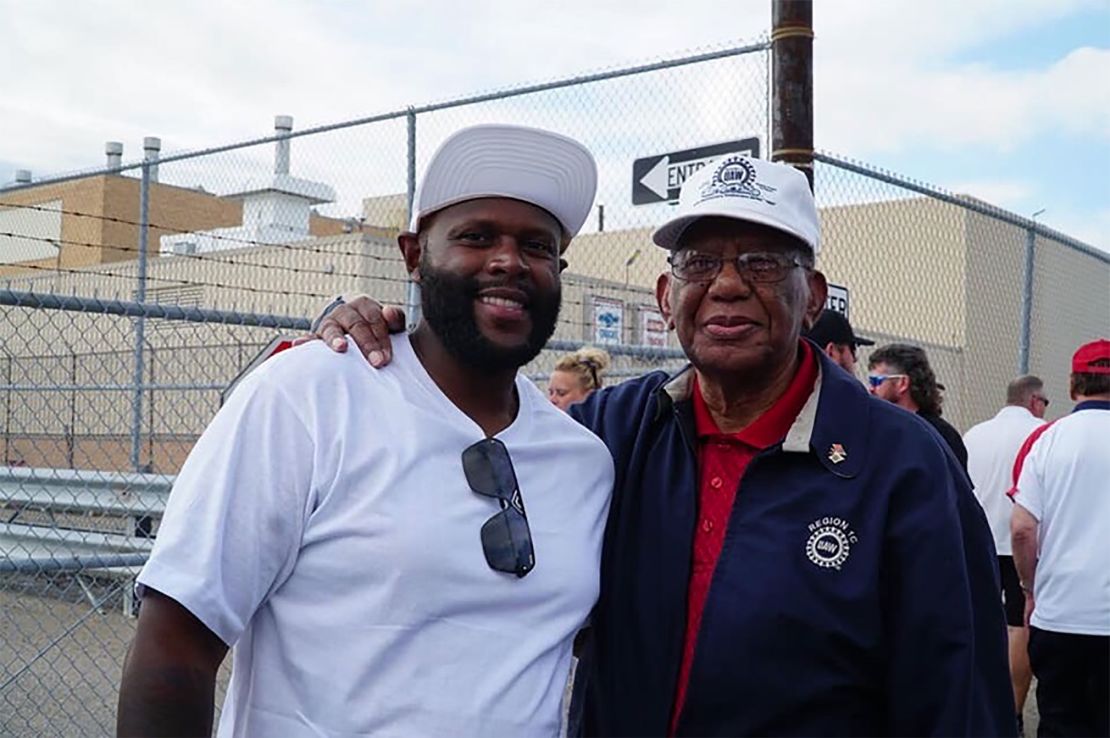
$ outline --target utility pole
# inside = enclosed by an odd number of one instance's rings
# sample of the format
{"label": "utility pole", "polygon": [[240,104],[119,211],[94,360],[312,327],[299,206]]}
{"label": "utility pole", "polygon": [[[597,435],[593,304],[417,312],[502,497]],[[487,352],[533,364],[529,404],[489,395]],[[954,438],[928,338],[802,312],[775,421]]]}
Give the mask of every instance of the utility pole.
{"label": "utility pole", "polygon": [[772,0],[772,135],[771,160],[793,165],[804,173],[813,189],[813,95],[812,48],[814,35],[812,27],[812,0]]}

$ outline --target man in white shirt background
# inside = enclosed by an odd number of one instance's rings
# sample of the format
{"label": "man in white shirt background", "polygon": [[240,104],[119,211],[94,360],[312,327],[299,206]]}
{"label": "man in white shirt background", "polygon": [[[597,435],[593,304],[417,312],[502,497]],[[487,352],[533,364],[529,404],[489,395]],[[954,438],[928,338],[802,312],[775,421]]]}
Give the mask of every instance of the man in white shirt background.
{"label": "man in white shirt background", "polygon": [[207,735],[213,725],[215,674],[229,647],[234,647],[233,673],[218,726],[220,736],[557,736],[574,637],[597,600],[602,537],[614,478],[612,457],[599,439],[551,404],[518,369],[537,355],[554,330],[560,306],[562,254],[590,212],[596,189],[596,164],[582,144],[557,134],[513,126],[486,125],[463,129],[447,139],[430,161],[415,199],[410,230],[397,238],[408,269],[422,289],[423,318],[413,334],[395,342],[393,363],[373,371],[358,354],[335,355],[319,342],[282,352],[247,377],[201,436],[177,478],[150,560],[138,577],[143,597],[135,639],[124,666],[117,724],[118,735]]}
{"label": "man in white shirt background", "polygon": [[1100,339],[1081,346],[1073,356],[1070,395],[1076,403],[1072,413],[1034,431],[1019,452],[1015,465],[1016,485],[1010,494],[1014,501],[1011,526],[1014,561],[1026,596],[1026,618],[1030,627],[1029,658],[1037,683],[1037,700],[1040,717],[1039,736],[1110,736],[1110,495],[1110,340]]}
{"label": "man in white shirt background", "polygon": [[984,510],[993,535],[998,555],[1003,600],[1008,628],[1010,668],[1019,725],[1032,677],[1028,656],[1028,631],[1024,622],[1024,599],[1013,560],[1010,531],[1010,522],[1013,504],[1005,494],[1012,486],[1012,473],[1015,459],[1025,439],[1044,422],[1043,417],[1049,402],[1041,379],[1030,374],[1014,378],[1006,388],[1006,405],[992,418],[974,426],[963,436],[968,455],[968,472],[974,486],[974,491]]}

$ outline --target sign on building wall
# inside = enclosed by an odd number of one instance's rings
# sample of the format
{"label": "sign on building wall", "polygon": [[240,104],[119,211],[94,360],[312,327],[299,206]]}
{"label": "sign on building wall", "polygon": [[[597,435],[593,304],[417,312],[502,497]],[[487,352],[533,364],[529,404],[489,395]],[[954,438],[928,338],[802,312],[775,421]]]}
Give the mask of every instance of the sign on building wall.
{"label": "sign on building wall", "polygon": [[664,317],[655,307],[641,306],[639,310],[640,326],[640,345],[657,348],[665,348],[667,344],[667,329]]}
{"label": "sign on building wall", "polygon": [[826,305],[826,309],[840,313],[846,318],[850,320],[849,307],[849,291],[847,287],[828,282],[828,292]]}
{"label": "sign on building wall", "polygon": [[624,305],[622,301],[594,295],[592,298],[593,327],[593,342],[599,344],[618,344],[622,342],[623,321]]}

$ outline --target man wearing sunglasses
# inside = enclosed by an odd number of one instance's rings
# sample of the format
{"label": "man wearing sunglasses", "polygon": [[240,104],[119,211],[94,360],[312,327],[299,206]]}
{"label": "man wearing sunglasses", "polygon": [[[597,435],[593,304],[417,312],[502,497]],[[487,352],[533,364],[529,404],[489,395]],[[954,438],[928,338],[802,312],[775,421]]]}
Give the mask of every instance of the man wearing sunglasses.
{"label": "man wearing sunglasses", "polygon": [[284,351],[248,376],[201,437],[177,478],[151,558],[138,577],[143,595],[136,636],[124,668],[118,720],[119,735],[202,735],[211,731],[216,672],[230,645],[235,649],[232,678],[219,723],[220,736],[557,736],[575,636],[597,599],[602,536],[614,477],[612,458],[600,440],[551,404],[518,370],[541,350],[553,331],[560,307],[562,254],[592,208],[597,178],[594,159],[580,143],[554,133],[521,127],[488,125],[465,129],[448,138],[430,160],[416,197],[410,230],[398,236],[405,265],[422,288],[423,317],[413,334],[395,342],[394,360],[386,370],[372,370],[357,356],[336,356],[319,343]]}
{"label": "man wearing sunglasses", "polygon": [[[685,181],[676,214],[652,235],[669,253],[670,270],[657,279],[658,305],[691,362],[674,376],[658,371],[594,393],[570,413],[604,440],[616,463],[616,483],[605,541],[599,603],[592,620],[594,645],[586,732],[606,736],[723,735],[1013,735],[1017,732],[1006,667],[1005,633],[989,528],[964,476],[933,434],[914,418],[875,398],[800,334],[818,316],[827,296],[825,278],[814,268],[820,240],[816,206],[804,176],[788,166],[733,156],[706,166]],[[382,312],[363,299],[320,326],[329,341]],[[382,351],[387,341],[359,344],[363,352]]]}
{"label": "man wearing sunglasses", "polygon": [[882,346],[870,353],[868,381],[872,394],[919,416],[935,429],[951,450],[966,473],[968,462],[968,453],[958,430],[940,416],[943,402],[942,386],[938,383],[925,351],[920,347],[907,344],[894,343]]}

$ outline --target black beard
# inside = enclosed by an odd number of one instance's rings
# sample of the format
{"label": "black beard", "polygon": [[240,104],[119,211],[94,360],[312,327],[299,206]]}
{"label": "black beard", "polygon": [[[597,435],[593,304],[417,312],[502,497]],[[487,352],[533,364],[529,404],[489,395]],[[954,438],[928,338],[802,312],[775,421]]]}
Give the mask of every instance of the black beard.
{"label": "black beard", "polygon": [[[541,294],[529,281],[500,280],[484,283],[475,278],[458,276],[448,271],[434,269],[423,258],[420,269],[421,279],[421,300],[423,317],[447,350],[456,360],[467,366],[486,371],[495,371],[520,368],[537,356],[555,330],[561,303],[561,287],[557,286],[551,293]],[[528,310],[531,320],[531,329],[526,341],[518,346],[510,347],[501,346],[489,340],[477,326],[474,309],[479,290],[496,286],[510,286],[528,294]]]}

